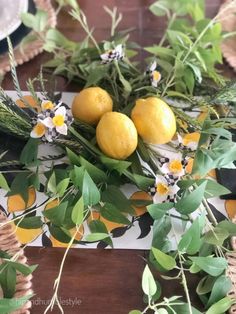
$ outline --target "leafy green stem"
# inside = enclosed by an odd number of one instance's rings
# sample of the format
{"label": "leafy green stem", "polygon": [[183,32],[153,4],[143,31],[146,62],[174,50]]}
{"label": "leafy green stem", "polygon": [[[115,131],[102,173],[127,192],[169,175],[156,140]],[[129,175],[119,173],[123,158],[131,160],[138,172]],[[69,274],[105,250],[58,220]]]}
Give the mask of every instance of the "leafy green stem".
{"label": "leafy green stem", "polygon": [[189,311],[189,314],[193,314],[192,309],[190,297],[185,274],[183,264],[183,259],[181,254],[179,254],[180,270],[180,271],[182,278],[182,285],[183,285],[186,297]]}
{"label": "leafy green stem", "polygon": [[167,37],[167,33],[168,29],[170,29],[174,22],[177,16],[175,12],[171,17],[169,21],[168,27],[165,32],[159,43],[160,48],[164,43]]}

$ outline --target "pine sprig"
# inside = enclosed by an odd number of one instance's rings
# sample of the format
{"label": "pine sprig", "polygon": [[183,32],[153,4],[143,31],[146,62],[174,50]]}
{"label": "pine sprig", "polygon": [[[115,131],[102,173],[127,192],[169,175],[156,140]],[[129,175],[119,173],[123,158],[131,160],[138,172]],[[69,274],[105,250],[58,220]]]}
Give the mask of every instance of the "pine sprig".
{"label": "pine sprig", "polygon": [[13,47],[11,41],[9,37],[7,37],[9,56],[10,65],[11,69],[11,74],[14,86],[14,88],[18,96],[22,101],[25,105],[27,107],[34,113],[35,113],[35,111],[25,99],[22,93],[19,82],[16,70],[16,62],[15,60]]}

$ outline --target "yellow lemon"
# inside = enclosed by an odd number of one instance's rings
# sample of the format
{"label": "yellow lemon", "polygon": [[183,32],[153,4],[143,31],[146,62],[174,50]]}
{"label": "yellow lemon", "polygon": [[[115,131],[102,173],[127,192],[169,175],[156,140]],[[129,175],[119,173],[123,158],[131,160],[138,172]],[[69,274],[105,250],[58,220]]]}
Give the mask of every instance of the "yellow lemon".
{"label": "yellow lemon", "polygon": [[30,243],[36,239],[43,231],[42,228],[30,229],[24,229],[20,227],[16,227],[13,222],[13,228],[15,228],[15,233],[18,240],[21,244],[25,244]]}
{"label": "yellow lemon", "polygon": [[154,97],[150,97],[145,99],[138,99],[134,108],[131,113],[131,117],[141,138],[147,143],[152,144],[163,144],[167,143],[171,140],[174,135],[176,131],[176,120],[173,112],[169,106],[165,102],[158,98]]}
{"label": "yellow lemon", "polygon": [[108,93],[103,89],[99,87],[90,87],[84,89],[78,94],[75,97],[72,104],[72,113],[74,117],[82,121],[92,125],[96,125],[104,114],[111,111],[113,107],[113,103],[112,99]]}
{"label": "yellow lemon", "polygon": [[[152,197],[146,192],[142,191],[138,191],[134,193],[133,193],[131,197],[129,198],[132,200],[140,200],[147,201],[152,200]],[[135,212],[134,216],[140,216],[147,212],[147,207],[145,205],[141,206],[138,206],[132,205],[133,209],[134,207]]]}
{"label": "yellow lemon", "polygon": [[124,114],[116,112],[111,112],[104,114],[97,126],[96,133],[97,142],[99,146],[103,153],[112,158],[119,159],[125,159],[133,153],[137,147],[138,139],[137,131],[134,124],[130,118]]}
{"label": "yellow lemon", "polygon": [[13,212],[22,211],[32,206],[34,203],[36,199],[36,193],[34,188],[32,187],[31,186],[28,190],[28,200],[27,205],[24,200],[20,194],[14,195],[12,195],[8,197],[7,204],[8,212],[12,213]]}

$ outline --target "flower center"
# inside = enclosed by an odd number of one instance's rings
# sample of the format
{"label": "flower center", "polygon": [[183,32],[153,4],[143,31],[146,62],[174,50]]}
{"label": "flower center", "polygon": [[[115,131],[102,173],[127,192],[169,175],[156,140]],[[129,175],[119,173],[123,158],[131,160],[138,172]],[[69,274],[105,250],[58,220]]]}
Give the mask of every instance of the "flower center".
{"label": "flower center", "polygon": [[45,134],[46,128],[43,124],[39,122],[39,123],[36,124],[34,128],[34,130],[38,137],[39,136],[43,136]]}
{"label": "flower center", "polygon": [[169,190],[169,189],[167,185],[163,183],[158,183],[156,186],[156,190],[158,194],[163,195],[164,195],[168,194]]}
{"label": "flower center", "polygon": [[63,115],[57,115],[51,120],[53,120],[53,124],[56,126],[62,126],[64,124],[64,120],[65,120]]}
{"label": "flower center", "polygon": [[173,173],[177,173],[181,171],[182,171],[183,167],[181,161],[179,160],[174,160],[170,162],[168,167],[171,172]]}
{"label": "flower center", "polygon": [[152,77],[154,81],[158,81],[161,77],[160,72],[156,71],[153,71],[152,73]]}
{"label": "flower center", "polygon": [[42,109],[45,110],[50,110],[54,108],[54,104],[50,101],[48,101],[42,104]]}

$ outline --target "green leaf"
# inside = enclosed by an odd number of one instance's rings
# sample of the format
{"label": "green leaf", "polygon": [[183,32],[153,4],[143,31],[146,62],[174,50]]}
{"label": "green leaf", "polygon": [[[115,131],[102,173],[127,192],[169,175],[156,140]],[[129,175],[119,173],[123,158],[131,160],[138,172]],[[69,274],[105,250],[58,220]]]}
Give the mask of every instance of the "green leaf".
{"label": "green leaf", "polygon": [[162,58],[173,58],[171,59],[175,58],[175,54],[172,49],[164,47],[161,47],[157,45],[155,45],[151,47],[145,47],[144,50],[146,50],[146,51],[158,56]]}
{"label": "green leaf", "polygon": [[204,197],[205,190],[206,188],[207,183],[206,181],[201,184],[193,191],[190,191],[192,192],[186,195],[188,196],[183,196],[176,204],[176,210],[181,213],[184,214],[189,214],[195,211],[200,205]]}
{"label": "green leaf", "polygon": [[228,231],[225,229],[223,229],[218,226],[211,230],[210,230],[205,234],[204,239],[205,242],[211,244],[218,246],[222,246],[224,242],[229,236],[230,235]]}
{"label": "green leaf", "polygon": [[159,220],[155,220],[153,226],[153,235],[152,246],[161,250],[164,251],[168,245],[169,241],[168,242],[167,236],[169,233],[172,227],[170,217],[166,216],[164,216]]}
{"label": "green leaf", "polygon": [[[189,311],[189,305],[185,303],[185,304],[178,305],[174,305],[170,307],[174,309],[172,310],[175,310],[175,313],[182,314],[187,314],[191,313]],[[202,312],[200,312],[195,308],[193,306],[191,308],[192,310],[192,314],[202,314]]]}
{"label": "green leaf", "polygon": [[28,201],[28,197],[29,179],[29,174],[31,174],[27,172],[25,173],[20,173],[16,175],[11,185],[10,191],[7,194],[7,196],[13,195],[20,194],[25,202],[26,205]]}
{"label": "green leaf", "polygon": [[133,174],[132,177],[134,181],[139,188],[143,190],[147,190],[148,187],[153,185],[155,180],[153,179],[155,178],[149,178],[141,175],[135,174]]}
{"label": "green leaf", "polygon": [[3,294],[5,298],[11,298],[14,296],[16,285],[16,271],[8,262],[1,265],[4,267],[1,270],[0,277],[0,281],[1,287],[3,291]]}
{"label": "green leaf", "polygon": [[91,206],[97,204],[100,200],[100,193],[97,187],[91,178],[86,170],[85,170],[84,174],[83,183],[82,193],[84,201],[85,206]]}
{"label": "green leaf", "polygon": [[200,185],[204,182],[206,181],[207,183],[204,197],[207,198],[212,198],[214,197],[223,195],[231,193],[230,192],[230,190],[229,190],[214,180],[210,179],[202,179],[198,180],[182,180],[178,182],[178,186],[182,189],[186,189],[190,187],[195,184],[199,186]]}
{"label": "green leaf", "polygon": [[28,300],[32,297],[32,295],[28,295],[26,296],[21,298],[11,299],[13,298],[7,299],[8,298],[0,299],[0,313],[3,314],[9,314],[9,313],[18,309],[22,307],[26,302]]}
{"label": "green leaf", "polygon": [[69,234],[67,233],[61,229],[61,228],[57,226],[52,224],[52,225],[49,226],[49,230],[51,235],[57,240],[64,243],[69,243],[71,239],[71,236],[67,235]]}
{"label": "green leaf", "polygon": [[205,215],[202,215],[196,219],[192,224],[189,229],[185,232],[180,241],[178,245],[178,250],[183,253],[187,253],[191,255],[192,255],[196,254],[199,250],[202,244],[201,234],[204,226],[205,224]]}
{"label": "green leaf", "polygon": [[85,238],[85,241],[91,242],[95,242],[103,240],[107,238],[108,236],[109,238],[109,234],[105,233],[90,233],[92,234],[88,234]]}
{"label": "green leaf", "polygon": [[100,169],[89,162],[81,156],[78,157],[80,163],[88,173],[91,177],[94,182],[96,183],[107,182],[108,178],[108,177],[105,172]]}
{"label": "green leaf", "polygon": [[48,191],[56,195],[57,194],[57,190],[56,177],[55,172],[53,172],[48,181],[47,186]]}
{"label": "green leaf", "polygon": [[[90,229],[92,233],[106,233],[107,235],[108,231],[106,225],[101,221],[99,220],[92,220],[89,224],[89,229]],[[102,240],[105,242],[112,247],[113,247],[113,244],[111,239],[108,235],[108,237]]]}
{"label": "green leaf", "polygon": [[10,265],[16,270],[25,276],[27,276],[33,272],[38,266],[39,265],[34,265],[30,266],[15,262],[8,261],[9,266]]}
{"label": "green leaf", "polygon": [[78,166],[82,165],[80,163],[80,159],[79,157],[81,156],[79,156],[67,147],[66,146],[67,157],[68,157],[71,164],[74,165]]}
{"label": "green leaf", "polygon": [[228,264],[225,258],[219,257],[213,257],[207,256],[209,257],[189,257],[189,259],[193,261],[197,266],[207,273],[213,276],[217,276],[221,275],[224,270],[226,269]]}
{"label": "green leaf", "polygon": [[22,13],[21,15],[21,19],[24,24],[25,25],[30,28],[33,28],[34,26],[35,20],[35,16],[33,14],[29,13]]}
{"label": "green leaf", "polygon": [[11,191],[10,190],[9,186],[3,174],[1,172],[0,175],[0,188],[2,188],[7,191]]}
{"label": "green leaf", "polygon": [[104,206],[105,207],[101,207],[100,212],[103,217],[108,220],[114,222],[123,224],[128,225],[131,223],[115,206],[115,205],[109,203],[105,203]]}
{"label": "green leaf", "polygon": [[157,314],[168,314],[168,311],[164,308],[159,308],[156,313]]}
{"label": "green leaf", "polygon": [[223,275],[216,279],[216,280],[213,286],[210,297],[206,306],[208,308],[226,296],[230,290],[232,286],[232,283],[229,277],[227,277],[224,275]]}
{"label": "green leaf", "polygon": [[48,51],[48,52],[52,52],[56,47],[62,47],[70,51],[73,51],[74,47],[75,49],[76,43],[72,41],[71,41],[62,34],[61,32],[54,28],[52,28],[47,31],[45,41],[46,45],[44,45],[44,49]]}
{"label": "green leaf", "polygon": [[22,219],[18,219],[14,221],[15,225],[17,225],[21,228],[26,229],[34,229],[41,228],[43,224],[43,223],[40,216],[34,216],[32,217],[25,217],[21,220]]}
{"label": "green leaf", "polygon": [[101,156],[100,159],[103,164],[110,170],[115,170],[119,172],[121,175],[131,164],[131,163],[127,161],[122,161],[110,158],[105,156]]}
{"label": "green leaf", "polygon": [[142,278],[142,288],[145,294],[151,297],[154,296],[157,290],[157,288],[156,283],[152,274],[147,264],[146,266],[143,273]]}
{"label": "green leaf", "polygon": [[72,221],[77,225],[78,225],[82,224],[84,216],[84,206],[83,195],[77,202],[73,208],[72,213]]}
{"label": "green leaf", "polygon": [[235,302],[235,300],[234,300],[229,297],[226,297],[222,299],[221,300],[214,304],[207,310],[206,314],[222,314],[226,312]]}
{"label": "green leaf", "polygon": [[97,66],[93,69],[91,69],[87,78],[86,79],[86,84],[84,88],[90,87],[90,86],[94,85],[98,85],[99,82],[108,74],[109,66],[105,66],[104,65],[100,66]]}
{"label": "green leaf", "polygon": [[64,203],[60,203],[58,206],[45,210],[42,212],[45,217],[49,219],[52,223],[58,226],[62,226],[65,218],[66,212],[68,206],[68,202],[62,202]]}
{"label": "green leaf", "polygon": [[64,179],[58,183],[57,188],[56,186],[57,193],[59,197],[62,197],[66,191],[66,190],[68,187],[70,180],[70,178],[66,178]]}
{"label": "green leaf", "polygon": [[39,139],[31,138],[30,136],[30,138],[24,147],[21,153],[20,158],[20,162],[26,166],[34,163],[39,159],[37,159],[38,155]]}
{"label": "green leaf", "polygon": [[36,15],[35,14],[35,19],[33,27],[32,27],[35,31],[40,32],[44,31],[47,25],[48,21],[48,13],[46,11],[40,10],[38,8]]}
{"label": "green leaf", "polygon": [[128,313],[130,314],[142,314],[142,312],[138,310],[133,310]]}
{"label": "green leaf", "polygon": [[161,1],[157,1],[152,4],[149,8],[152,13],[157,16],[164,16],[168,14],[168,15],[170,14],[169,11],[169,2],[164,0],[164,1],[162,0]]}
{"label": "green leaf", "polygon": [[199,281],[196,291],[198,295],[203,295],[208,293],[212,291],[213,286],[216,280],[216,278],[209,275],[208,275],[204,277]]}
{"label": "green leaf", "polygon": [[152,246],[152,251],[156,260],[161,266],[163,268],[169,271],[170,270],[174,269],[176,265],[176,262],[174,258],[153,247]]}
{"label": "green leaf", "polygon": [[202,176],[204,176],[212,169],[221,168],[226,166],[231,162],[235,160],[236,148],[236,143],[233,142],[228,140],[216,138],[212,144],[210,149],[205,149],[204,147],[197,150],[194,160],[193,170],[192,174],[198,174]]}
{"label": "green leaf", "polygon": [[229,234],[231,236],[236,236],[236,224],[230,221],[226,220],[219,222],[217,226],[218,227],[221,229],[226,230]]}
{"label": "green leaf", "polygon": [[83,185],[84,171],[85,171],[84,167],[78,167],[75,165],[73,170],[71,170],[70,175],[70,177],[74,185],[82,191]]}
{"label": "green leaf", "polygon": [[130,201],[121,191],[118,187],[111,185],[109,185],[106,190],[102,192],[102,201],[106,203],[116,204],[115,205],[116,207],[119,211],[128,213],[133,214],[134,214],[134,210],[132,206],[131,205]]}
{"label": "green leaf", "polygon": [[148,206],[147,205],[147,210],[154,220],[162,218],[169,210],[173,208],[174,204],[172,203],[161,203],[159,204],[152,204]]}

